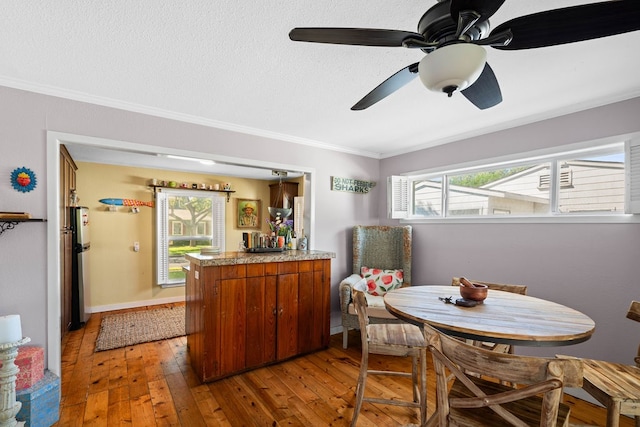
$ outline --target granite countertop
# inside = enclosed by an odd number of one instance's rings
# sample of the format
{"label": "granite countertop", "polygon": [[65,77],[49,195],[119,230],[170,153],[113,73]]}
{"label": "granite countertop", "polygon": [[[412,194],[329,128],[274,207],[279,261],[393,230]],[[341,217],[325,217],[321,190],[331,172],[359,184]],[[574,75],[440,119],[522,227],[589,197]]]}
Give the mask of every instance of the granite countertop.
{"label": "granite countertop", "polygon": [[190,254],[185,254],[185,258],[191,262],[201,266],[216,266],[242,264],[299,261],[327,259],[335,258],[336,254],[332,252],[313,250],[300,251],[298,250],[288,250],[281,252],[253,253],[231,252],[224,252],[216,255]]}

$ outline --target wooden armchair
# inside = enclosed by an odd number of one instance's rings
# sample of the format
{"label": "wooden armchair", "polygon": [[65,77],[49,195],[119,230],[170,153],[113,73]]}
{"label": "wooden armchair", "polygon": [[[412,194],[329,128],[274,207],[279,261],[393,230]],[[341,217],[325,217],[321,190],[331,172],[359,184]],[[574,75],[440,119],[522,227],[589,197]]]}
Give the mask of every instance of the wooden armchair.
{"label": "wooden armchair", "polygon": [[[343,332],[343,347],[348,348],[348,329],[359,329],[358,317],[354,307],[352,287],[362,278],[360,269],[364,266],[371,268],[403,270],[403,286],[411,286],[411,266],[412,232],[411,226],[353,226],[353,252],[352,275],[346,278],[340,283],[339,290]],[[367,294],[367,301],[369,305],[369,322],[373,324],[378,323],[401,323],[398,319],[386,310],[382,297],[374,297]]]}
{"label": "wooden armchair", "polygon": [[[432,353],[436,378],[437,404],[436,413],[427,425],[474,427],[472,426],[498,426],[503,425],[552,427],[568,425],[570,408],[562,403],[563,387],[580,387],[582,383],[582,362],[578,359],[544,358],[498,353],[468,344],[442,334],[425,324],[424,331],[428,350]],[[480,372],[483,378],[466,375],[465,371]],[[515,389],[495,381],[501,381],[516,384]],[[450,387],[450,373],[456,379]]]}
{"label": "wooden armchair", "polygon": [[[604,405],[607,409],[607,427],[618,427],[620,414],[635,416],[635,427],[640,427],[640,347],[635,360],[636,366],[589,359],[582,359],[584,363],[584,380],[583,389]],[[627,313],[628,318],[640,322],[640,302],[633,301]]]}

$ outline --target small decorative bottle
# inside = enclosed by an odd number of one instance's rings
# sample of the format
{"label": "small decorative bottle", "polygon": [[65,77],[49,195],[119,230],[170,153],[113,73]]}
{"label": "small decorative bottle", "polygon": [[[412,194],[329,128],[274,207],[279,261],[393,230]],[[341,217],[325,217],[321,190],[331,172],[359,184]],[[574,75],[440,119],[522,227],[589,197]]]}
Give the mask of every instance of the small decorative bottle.
{"label": "small decorative bottle", "polygon": [[299,239],[298,244],[298,249],[301,250],[307,250],[307,237],[304,235]]}
{"label": "small decorative bottle", "polygon": [[287,250],[293,249],[292,248],[291,246],[292,242],[292,237],[291,232],[289,229],[285,237],[285,246]]}

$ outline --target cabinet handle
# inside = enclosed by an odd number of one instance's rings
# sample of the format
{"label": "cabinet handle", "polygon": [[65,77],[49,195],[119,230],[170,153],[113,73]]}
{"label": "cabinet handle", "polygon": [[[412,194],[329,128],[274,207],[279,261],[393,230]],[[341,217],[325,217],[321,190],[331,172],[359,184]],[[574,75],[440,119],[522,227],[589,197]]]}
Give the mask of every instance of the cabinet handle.
{"label": "cabinet handle", "polygon": [[283,313],[283,308],[280,308],[280,317],[282,317]]}

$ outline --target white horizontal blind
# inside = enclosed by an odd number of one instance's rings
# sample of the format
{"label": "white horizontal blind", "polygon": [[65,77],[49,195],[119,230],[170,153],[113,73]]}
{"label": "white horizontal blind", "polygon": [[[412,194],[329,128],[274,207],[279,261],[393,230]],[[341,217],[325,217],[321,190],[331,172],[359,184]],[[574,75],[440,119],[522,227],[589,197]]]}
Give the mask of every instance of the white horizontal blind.
{"label": "white horizontal blind", "polygon": [[391,218],[398,219],[407,218],[409,215],[409,197],[408,184],[409,182],[407,178],[402,176],[391,176],[388,180],[387,190],[388,198],[388,217]]}
{"label": "white horizontal blind", "polygon": [[156,212],[156,274],[156,283],[160,285],[168,283],[169,268],[168,249],[168,229],[169,225],[168,216],[168,198],[166,193],[156,193],[155,214]]}
{"label": "white horizontal blind", "polygon": [[218,246],[223,252],[225,248],[225,197],[220,196],[218,197],[212,197],[212,208],[213,224],[212,246]]}
{"label": "white horizontal blind", "polygon": [[303,233],[304,221],[304,196],[295,196],[294,199],[294,229],[295,233],[298,238],[302,237]]}
{"label": "white horizontal blind", "polygon": [[640,138],[629,141],[625,144],[627,164],[625,169],[627,178],[626,182],[627,189],[626,193],[627,197],[627,213],[637,214],[640,213]]}

